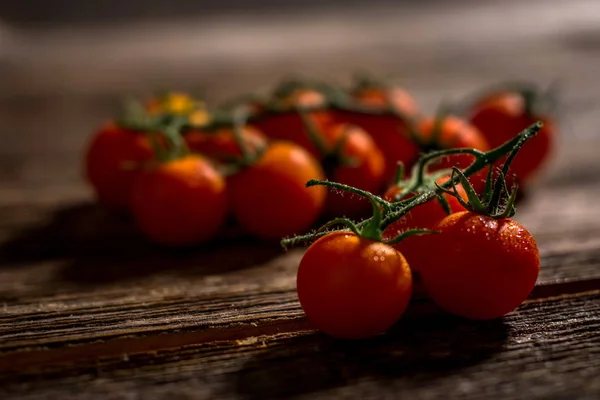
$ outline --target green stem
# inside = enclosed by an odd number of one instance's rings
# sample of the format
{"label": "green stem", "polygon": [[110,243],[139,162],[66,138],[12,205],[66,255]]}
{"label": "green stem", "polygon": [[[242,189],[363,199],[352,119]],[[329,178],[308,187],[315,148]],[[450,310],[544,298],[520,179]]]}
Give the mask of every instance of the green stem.
{"label": "green stem", "polygon": [[168,125],[164,128],[164,136],[168,143],[168,160],[177,159],[182,157],[188,154],[189,150],[180,132],[180,128],[181,124],[179,122],[175,122]]}
{"label": "green stem", "polygon": [[370,200],[372,204],[373,214],[372,218],[370,218],[368,223],[362,228],[360,232],[360,236],[370,240],[377,241],[382,241],[382,231],[380,227],[382,215],[380,206],[375,199],[371,198]]}
{"label": "green stem", "polygon": [[297,111],[300,117],[305,128],[306,133],[308,137],[312,144],[316,147],[319,154],[323,157],[327,156],[329,152],[321,134],[320,133],[318,128],[313,122],[306,111],[302,107],[297,107]]}
{"label": "green stem", "polygon": [[385,244],[392,245],[396,244],[401,241],[408,237],[412,236],[428,234],[436,234],[440,232],[424,229],[412,229],[410,230],[406,230],[390,240],[384,241]]}
{"label": "green stem", "polygon": [[384,207],[385,210],[389,210],[391,206],[389,202],[367,191],[362,190],[351,186],[340,183],[329,181],[323,180],[311,179],[306,183],[306,187],[310,187],[320,185],[342,190],[347,192],[352,193],[365,198],[373,202],[375,202]]}
{"label": "green stem", "polygon": [[280,242],[281,244],[286,250],[299,244],[305,243],[311,240],[315,240],[328,234],[332,232],[325,230],[331,226],[340,224],[345,226],[352,232],[356,235],[360,237],[361,232],[358,226],[353,222],[347,218],[336,218],[322,225],[319,229],[312,233],[307,235],[298,236],[290,238],[284,239]]}
{"label": "green stem", "polygon": [[246,165],[250,165],[252,156],[247,144],[244,139],[242,131],[242,127],[245,123],[246,119],[246,113],[236,111],[233,120],[232,132],[237,146],[238,146],[242,155],[242,162]]}
{"label": "green stem", "polygon": [[[435,188],[410,199],[392,204],[401,208],[388,212],[393,205],[370,193],[346,185],[328,181],[310,180],[306,186],[323,185],[333,187],[363,196],[384,206],[384,217],[379,225],[379,230],[383,232],[391,224],[403,216],[413,208],[428,201],[442,194],[460,182],[459,175],[454,174],[450,179]],[[425,163],[432,159],[458,153],[471,154],[476,157],[475,161],[463,171],[463,176],[468,177],[499,160],[511,151],[517,152],[525,142],[535,136],[544,124],[537,122],[524,130],[516,136],[502,145],[487,152],[483,152],[472,149],[452,149],[436,151],[423,156],[421,162]],[[310,234],[284,240],[280,243],[286,248],[300,242],[305,243],[310,240],[329,234],[331,232],[320,232],[315,234]],[[370,225],[374,219],[379,219],[375,216],[354,225],[358,231]]]}
{"label": "green stem", "polygon": [[[478,172],[486,166],[494,163],[503,157],[509,151],[518,151],[526,141],[532,138],[542,127],[542,122],[537,122],[526,129],[512,139],[500,146],[487,152],[483,153],[468,167],[463,172],[464,176],[468,177]],[[444,183],[439,188],[433,189],[413,198],[404,206],[398,210],[390,213],[382,220],[381,228],[383,231],[391,224],[403,216],[413,208],[432,199],[437,195],[442,193],[442,189],[448,189],[459,182],[459,177],[455,176]],[[442,150],[434,153],[440,156],[445,156],[454,150],[465,150],[463,149],[453,149],[449,150]]]}

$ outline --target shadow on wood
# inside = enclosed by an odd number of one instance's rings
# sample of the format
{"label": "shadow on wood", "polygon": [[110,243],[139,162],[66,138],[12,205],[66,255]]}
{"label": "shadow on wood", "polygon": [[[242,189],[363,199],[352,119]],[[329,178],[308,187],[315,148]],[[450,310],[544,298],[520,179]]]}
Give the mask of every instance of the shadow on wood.
{"label": "shadow on wood", "polygon": [[[323,335],[293,338],[276,347],[269,349],[245,365],[237,374],[236,389],[242,397],[255,399],[280,398],[326,390],[351,384],[357,390],[361,380],[402,380],[407,387],[430,384],[437,378],[450,376],[463,369],[488,359],[501,350],[508,336],[508,329],[502,320],[475,322],[447,316],[412,318],[403,320],[388,334],[372,339],[361,341],[338,341]],[[353,389],[352,395],[358,398],[369,398],[367,394],[363,397]]]}
{"label": "shadow on wood", "polygon": [[59,279],[84,284],[96,285],[126,279],[133,279],[167,270],[196,275],[222,273],[261,264],[281,254],[282,250],[277,243],[264,243],[243,235],[231,227],[226,228],[212,241],[201,245],[182,248],[168,248],[151,243],[144,239],[127,217],[110,214],[101,207],[91,203],[84,203],[66,207],[53,212],[48,222],[19,232],[0,246],[0,267],[14,268],[27,263],[51,260],[67,260],[66,265],[60,273]]}

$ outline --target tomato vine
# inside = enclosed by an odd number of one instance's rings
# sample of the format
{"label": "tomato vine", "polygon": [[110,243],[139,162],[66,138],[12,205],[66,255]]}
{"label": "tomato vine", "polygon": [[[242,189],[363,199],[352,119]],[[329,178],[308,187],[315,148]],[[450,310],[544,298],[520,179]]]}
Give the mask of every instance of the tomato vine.
{"label": "tomato vine", "polygon": [[[375,240],[381,240],[381,232],[391,224],[401,218],[413,208],[431,200],[449,190],[457,184],[488,166],[492,165],[508,154],[511,161],[527,141],[534,137],[543,126],[542,122],[536,122],[511,139],[498,147],[486,152],[468,148],[440,150],[424,154],[413,168],[416,177],[414,184],[404,192],[408,193],[415,189],[422,181],[423,174],[428,164],[440,158],[456,154],[468,154],[474,156],[474,161],[467,167],[462,170],[454,169],[451,178],[442,184],[415,197],[390,202],[369,192],[346,185],[330,181],[310,179],[306,184],[307,187],[320,185],[349,192],[366,198],[373,204],[373,216],[363,221],[357,223],[347,218],[336,218],[326,223],[316,231],[308,234],[282,239],[281,244],[284,249],[307,244],[334,231],[349,230],[358,235]],[[396,243],[406,237],[417,234],[432,233],[425,230],[409,230],[385,242],[389,244]],[[506,184],[503,179],[498,179],[489,203],[499,204],[497,198],[502,192]],[[346,229],[328,230],[332,225],[344,225]],[[510,162],[506,162],[503,174],[507,173]]]}

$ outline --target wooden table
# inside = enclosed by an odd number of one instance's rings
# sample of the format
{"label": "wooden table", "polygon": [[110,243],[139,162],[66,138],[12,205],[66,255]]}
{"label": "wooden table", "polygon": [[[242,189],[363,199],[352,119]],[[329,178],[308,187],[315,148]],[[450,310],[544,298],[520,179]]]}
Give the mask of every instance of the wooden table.
{"label": "wooden table", "polygon": [[[600,397],[600,223],[599,96],[600,47],[597,6],[589,2],[508,2],[498,3],[381,8],[279,18],[255,17],[242,28],[225,17],[208,24],[180,23],[123,27],[114,34],[98,28],[78,31],[17,31],[4,40],[0,59],[0,137],[0,398],[5,399],[260,399],[290,397],[317,399],[343,398],[596,399]],[[185,251],[163,251],[143,241],[128,221],[111,216],[96,205],[80,176],[82,149],[90,132],[114,111],[122,93],[146,94],[151,85],[207,90],[208,99],[217,100],[240,91],[265,87],[288,71],[343,80],[359,68],[399,76],[428,112],[443,98],[457,98],[482,85],[502,79],[532,78],[544,85],[556,79],[561,83],[561,143],[554,160],[518,210],[518,219],[534,233],[542,254],[542,274],[529,300],[502,320],[479,323],[449,317],[437,311],[427,299],[415,298],[409,314],[387,335],[360,342],[336,341],[314,331],[304,318],[295,295],[295,271],[303,250],[289,251],[241,237]]]}

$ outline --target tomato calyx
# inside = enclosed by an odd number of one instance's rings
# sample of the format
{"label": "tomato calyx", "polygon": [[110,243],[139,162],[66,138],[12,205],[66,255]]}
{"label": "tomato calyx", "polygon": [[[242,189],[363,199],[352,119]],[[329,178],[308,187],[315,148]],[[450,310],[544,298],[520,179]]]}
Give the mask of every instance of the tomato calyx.
{"label": "tomato calyx", "polygon": [[180,132],[183,126],[188,123],[188,119],[187,115],[180,114],[169,112],[150,113],[142,104],[134,100],[130,100],[125,103],[123,112],[116,120],[117,126],[134,131],[142,133],[147,135],[152,146],[155,156],[155,161],[162,162],[166,162],[181,158],[189,154],[189,150],[186,145]]}
{"label": "tomato calyx", "polygon": [[[327,223],[315,232],[282,240],[281,244],[284,249],[313,241],[331,232],[325,229],[336,224],[342,224],[355,233],[374,240],[381,240],[381,232],[406,214],[415,207],[427,202],[444,193],[456,194],[456,185],[461,182],[462,177],[466,180],[465,191],[469,186],[472,190],[471,197],[475,192],[466,178],[495,163],[509,153],[507,164],[511,162],[525,142],[533,138],[542,127],[543,123],[538,121],[527,128],[514,137],[498,147],[486,152],[469,148],[447,149],[429,153],[421,157],[416,168],[425,169],[427,164],[440,158],[455,154],[468,154],[474,156],[475,160],[466,168],[462,170],[454,167],[453,171],[459,171],[460,175],[454,172],[446,182],[416,196],[396,201],[391,203],[369,192],[346,185],[330,181],[310,180],[306,183],[307,187],[318,185],[322,185],[349,192],[369,199],[373,206],[373,216],[367,219],[357,223],[346,218],[337,218]],[[514,198],[512,201],[513,205],[500,211],[500,196],[507,192],[505,180],[500,179],[493,183],[494,190],[489,189],[490,199],[487,205],[492,204],[492,214],[499,216],[504,213],[514,212]],[[410,235],[428,233],[432,231],[407,231],[384,243],[393,244]],[[508,170],[506,162],[503,171],[504,175]],[[493,185],[488,183],[489,188]]]}
{"label": "tomato calyx", "polygon": [[196,111],[205,109],[205,103],[194,96],[187,93],[172,91],[162,91],[156,93],[150,100],[145,103],[145,109],[152,115],[162,113],[167,113],[183,115],[189,115]]}
{"label": "tomato calyx", "polygon": [[325,111],[334,108],[336,103],[342,102],[346,95],[341,88],[321,81],[302,79],[289,79],[282,82],[272,90],[269,96],[261,96],[256,94],[244,96],[246,100],[246,107],[249,103],[254,105],[253,110],[250,114],[250,119],[261,119],[273,115],[278,115],[292,113],[297,113],[299,108],[306,112],[321,111]]}
{"label": "tomato calyx", "polygon": [[[512,150],[499,172],[498,176],[494,181],[493,174],[493,167],[488,169],[485,188],[482,196],[478,195],[470,182],[462,171],[454,166],[452,169],[452,189],[443,188],[436,183],[436,186],[444,192],[456,198],[467,210],[496,219],[510,218],[516,213],[515,205],[518,189],[518,183],[515,175],[513,187],[509,190],[506,180],[506,176],[512,161],[524,143],[524,141],[519,141]],[[456,184],[456,177],[466,192],[468,201],[466,201],[459,195]]]}
{"label": "tomato calyx", "polygon": [[321,157],[321,163],[327,176],[331,176],[336,168],[340,166],[354,167],[358,165],[358,161],[352,157],[347,156],[343,154],[344,147],[346,143],[351,126],[346,126],[342,135],[330,146],[325,142],[323,133],[312,120],[305,109],[301,107],[297,107],[297,112],[301,119],[310,142],[314,145]]}
{"label": "tomato calyx", "polygon": [[268,147],[267,143],[262,144],[251,149],[243,134],[243,127],[245,126],[250,115],[250,111],[245,106],[232,111],[231,113],[223,114],[227,116],[220,120],[219,124],[208,127],[207,134],[211,134],[211,131],[224,127],[230,128],[235,142],[241,153],[241,157],[232,157],[227,164],[219,165],[219,169],[222,174],[226,176],[234,175],[247,168],[257,163],[260,158],[264,155]]}
{"label": "tomato calyx", "polygon": [[383,240],[383,233],[382,222],[386,214],[392,212],[392,204],[384,199],[369,192],[362,190],[343,184],[327,181],[311,179],[306,183],[306,187],[321,185],[343,190],[363,197],[369,200],[372,205],[373,213],[372,217],[360,223],[356,223],[348,218],[336,218],[326,223],[318,229],[315,233],[290,239],[285,239],[281,242],[284,248],[306,239],[310,239],[316,235],[322,235],[328,233],[326,229],[334,225],[343,225],[352,232],[358,236],[369,240],[376,241],[391,245],[395,244],[410,236],[435,233],[434,231],[423,229],[413,229],[405,231],[390,240]]}
{"label": "tomato calyx", "polygon": [[[437,181],[442,178],[451,174],[452,170],[444,169],[431,173],[426,172],[427,166],[432,160],[425,162],[417,162],[414,167],[410,178],[404,180],[404,167],[402,163],[398,164],[394,180],[394,185],[401,189],[393,198],[391,204],[393,208],[396,204],[400,204],[409,196],[416,196],[436,188]],[[444,212],[449,215],[451,211],[448,201],[442,193],[437,193],[434,200],[439,203]]]}

